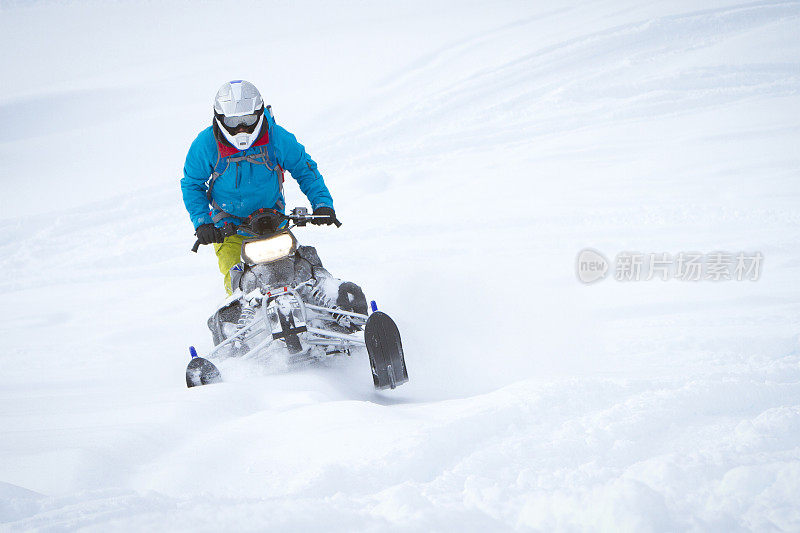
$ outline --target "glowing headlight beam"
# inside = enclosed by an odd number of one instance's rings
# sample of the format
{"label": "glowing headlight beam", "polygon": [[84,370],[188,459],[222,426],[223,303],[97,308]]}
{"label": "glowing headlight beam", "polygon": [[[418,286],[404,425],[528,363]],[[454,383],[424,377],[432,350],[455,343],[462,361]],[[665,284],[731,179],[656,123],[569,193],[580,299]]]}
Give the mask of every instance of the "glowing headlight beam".
{"label": "glowing headlight beam", "polygon": [[258,264],[267,263],[281,259],[293,253],[296,248],[296,241],[293,235],[287,232],[269,238],[244,242],[242,250],[242,255],[245,260],[253,264]]}

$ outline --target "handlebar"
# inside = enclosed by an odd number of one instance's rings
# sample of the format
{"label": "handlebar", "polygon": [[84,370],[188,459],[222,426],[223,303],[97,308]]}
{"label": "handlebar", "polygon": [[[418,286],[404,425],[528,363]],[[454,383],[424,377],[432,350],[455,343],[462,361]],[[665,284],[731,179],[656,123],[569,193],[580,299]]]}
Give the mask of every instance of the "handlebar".
{"label": "handlebar", "polygon": [[[251,233],[255,236],[262,235],[263,233],[254,229],[254,225],[263,220],[270,219],[268,223],[275,228],[270,232],[276,232],[281,229],[280,224],[287,221],[292,222],[297,226],[303,227],[308,223],[318,219],[330,219],[330,215],[320,215],[308,214],[307,208],[297,207],[288,215],[271,211],[259,212],[253,213],[240,224],[226,223],[223,228],[218,228],[222,233],[223,238],[236,234],[240,229]],[[191,251],[197,253],[198,249],[201,244],[199,238],[194,244]],[[343,224],[335,217],[331,221],[338,229]],[[290,229],[294,226],[288,226],[284,229]]]}

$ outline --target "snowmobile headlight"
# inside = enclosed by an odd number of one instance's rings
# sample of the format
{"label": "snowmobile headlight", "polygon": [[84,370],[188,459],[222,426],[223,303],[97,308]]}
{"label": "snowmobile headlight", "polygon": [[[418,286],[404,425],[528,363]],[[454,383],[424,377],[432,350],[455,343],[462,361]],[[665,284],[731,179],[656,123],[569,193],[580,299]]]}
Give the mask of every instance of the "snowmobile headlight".
{"label": "snowmobile headlight", "polygon": [[242,247],[242,257],[248,264],[260,264],[272,262],[286,257],[290,255],[296,250],[297,242],[293,234],[289,232],[285,232],[268,238],[245,241]]}

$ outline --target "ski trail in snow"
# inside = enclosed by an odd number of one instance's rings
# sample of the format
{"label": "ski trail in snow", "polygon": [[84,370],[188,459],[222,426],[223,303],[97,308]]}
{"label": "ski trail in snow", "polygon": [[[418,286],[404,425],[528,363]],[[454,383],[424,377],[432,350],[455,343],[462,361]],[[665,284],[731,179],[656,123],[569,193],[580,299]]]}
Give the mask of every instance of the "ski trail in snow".
{"label": "ski trail in snow", "polygon": [[[160,519],[175,525],[198,517],[245,528],[254,513],[264,526],[280,527],[286,508],[295,516],[337,516],[337,528],[352,527],[364,519],[410,530],[435,521],[441,506],[465,505],[469,513],[456,523],[504,524],[551,529],[566,521],[585,528],[605,524],[634,529],[724,528],[729,516],[753,515],[747,527],[791,526],[795,499],[785,488],[796,484],[797,465],[793,453],[764,464],[762,455],[767,448],[779,452],[792,445],[800,423],[800,409],[772,406],[800,392],[795,383],[754,383],[746,376],[723,383],[659,381],[656,389],[652,381],[580,380],[546,384],[522,383],[467,400],[442,402],[431,416],[431,405],[408,406],[387,420],[378,416],[379,405],[350,401],[348,419],[325,417],[339,407],[295,394],[294,403],[275,410],[262,403],[248,414],[207,428],[155,465],[164,477],[158,484],[171,495],[93,492],[83,495],[90,507],[75,508],[62,498],[51,498],[39,503],[42,516],[15,522],[20,529],[68,522],[79,527],[113,523],[114,513],[135,527],[148,527]],[[200,503],[183,495],[199,474],[214,481]],[[675,412],[682,412],[695,411],[679,428],[673,427]],[[315,424],[324,439],[306,439],[307,423]],[[758,520],[759,506],[772,507],[770,523]],[[230,439],[250,443],[230,455]],[[695,479],[693,487],[675,486],[678,479]],[[797,355],[782,367],[797,370]],[[370,474],[377,467],[383,472],[380,479]],[[208,402],[204,407],[217,410],[220,405]],[[476,441],[475,427],[483,429]],[[360,421],[374,420],[367,428]]]}

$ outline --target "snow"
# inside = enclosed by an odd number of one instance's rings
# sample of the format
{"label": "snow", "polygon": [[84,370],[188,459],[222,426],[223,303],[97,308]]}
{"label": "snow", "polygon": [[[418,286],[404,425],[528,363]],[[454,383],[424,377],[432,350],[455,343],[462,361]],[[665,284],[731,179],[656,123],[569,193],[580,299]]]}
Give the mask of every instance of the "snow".
{"label": "snow", "polygon": [[[800,527],[800,194],[800,40],[800,2],[642,2],[611,0],[587,3],[476,2],[330,3],[309,0],[289,3],[33,2],[0,5],[2,213],[0,221],[0,367],[0,530],[403,530],[797,531]],[[211,99],[222,81],[242,78],[257,84],[280,122],[298,136],[321,167],[344,227],[298,229],[300,243],[315,245],[331,274],[357,282],[399,323],[411,381],[395,391],[374,392],[365,353],[302,369],[233,364],[225,384],[186,390],[183,377],[190,343],[206,353],[212,342],[204,321],[225,295],[211,249],[189,253],[194,237],[177,188],[185,153],[194,137],[210,120]],[[574,259],[587,246],[603,253],[762,252],[765,261],[758,281],[577,281]],[[288,180],[289,205],[308,204],[292,180]],[[259,32],[243,22],[261,20]]]}

